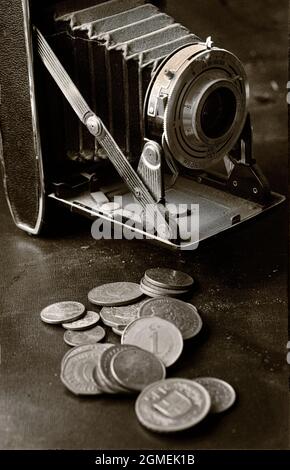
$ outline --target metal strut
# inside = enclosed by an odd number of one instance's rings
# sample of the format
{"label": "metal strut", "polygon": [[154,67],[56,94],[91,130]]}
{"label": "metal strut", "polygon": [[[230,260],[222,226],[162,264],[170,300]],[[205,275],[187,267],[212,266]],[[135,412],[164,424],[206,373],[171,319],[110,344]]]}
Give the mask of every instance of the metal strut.
{"label": "metal strut", "polygon": [[35,26],[38,53],[43,63],[55,81],[80,120],[103,148],[119,174],[144,210],[150,222],[155,229],[159,237],[165,239],[169,240],[177,238],[175,233],[173,236],[173,231],[167,220],[167,212],[164,206],[156,201],[141,178],[135,171],[110,133],[102,121],[91,109],[70,77],[40,31]]}

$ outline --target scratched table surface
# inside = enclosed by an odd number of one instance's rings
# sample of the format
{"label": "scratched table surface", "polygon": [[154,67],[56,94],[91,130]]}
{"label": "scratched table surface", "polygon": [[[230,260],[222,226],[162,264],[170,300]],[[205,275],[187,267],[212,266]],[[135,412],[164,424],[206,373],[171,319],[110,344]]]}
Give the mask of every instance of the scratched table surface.
{"label": "scratched table surface", "polygon": [[[90,222],[75,216],[55,217],[55,222],[49,234],[42,238],[32,238],[18,230],[11,221],[4,197],[1,192],[0,234],[1,240],[1,264],[0,278],[1,328],[0,447],[8,449],[269,449],[287,448],[288,439],[288,373],[286,361],[287,327],[287,234],[287,204],[231,232],[208,241],[191,253],[173,253],[141,241],[94,241],[90,235]],[[182,270],[193,275],[198,283],[191,299],[200,311],[205,327],[198,339],[186,342],[181,360],[167,372],[170,377],[216,376],[228,381],[237,389],[238,399],[235,407],[224,415],[210,417],[195,428],[177,435],[154,435],[140,426],[134,412],[134,398],[124,397],[78,398],[66,391],[59,378],[61,358],[68,349],[62,340],[63,329],[42,324],[39,317],[40,310],[48,304],[67,299],[81,301],[88,307],[87,294],[90,289],[104,282],[117,281],[139,281],[146,269],[154,266],[165,266]],[[236,52],[245,64],[252,89],[251,108],[255,129],[255,154],[273,189],[287,194],[287,118],[286,95],[287,69],[287,1],[263,0],[252,2],[224,0],[184,0],[179,2],[167,1],[167,11],[202,37],[212,35],[215,43]],[[108,340],[118,341],[116,337],[108,335]]]}

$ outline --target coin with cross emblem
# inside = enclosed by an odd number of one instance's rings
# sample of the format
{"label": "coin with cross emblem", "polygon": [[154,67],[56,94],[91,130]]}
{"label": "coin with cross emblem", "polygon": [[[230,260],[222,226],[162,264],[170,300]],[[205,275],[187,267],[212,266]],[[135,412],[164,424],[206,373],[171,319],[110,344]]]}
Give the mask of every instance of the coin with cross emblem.
{"label": "coin with cross emblem", "polygon": [[209,412],[211,405],[211,401],[209,393],[202,385],[190,380],[178,378],[173,378],[153,383],[145,388],[136,401],[135,409],[138,420],[145,427],[155,432],[166,433],[181,431],[193,427],[205,418]]}

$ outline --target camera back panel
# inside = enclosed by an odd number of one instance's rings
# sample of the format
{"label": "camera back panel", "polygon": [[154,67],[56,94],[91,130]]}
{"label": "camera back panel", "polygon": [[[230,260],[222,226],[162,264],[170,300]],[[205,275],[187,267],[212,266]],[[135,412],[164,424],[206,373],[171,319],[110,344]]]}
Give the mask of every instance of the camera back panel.
{"label": "camera back panel", "polygon": [[15,223],[22,228],[32,233],[37,233],[40,229],[43,212],[43,183],[42,160],[38,126],[36,115],[36,105],[34,91],[34,81],[31,57],[32,53],[32,47],[26,3],[19,0],[12,1],[4,0],[1,3],[0,29],[0,155],[5,192],[8,204]]}

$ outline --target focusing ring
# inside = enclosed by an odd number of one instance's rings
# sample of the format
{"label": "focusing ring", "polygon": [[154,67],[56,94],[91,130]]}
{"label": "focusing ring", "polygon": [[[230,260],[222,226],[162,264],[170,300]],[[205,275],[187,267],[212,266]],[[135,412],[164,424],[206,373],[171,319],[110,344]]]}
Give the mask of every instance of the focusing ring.
{"label": "focusing ring", "polygon": [[247,78],[241,62],[230,52],[217,48],[209,49],[205,43],[198,43],[179,50],[164,61],[151,82],[145,104],[146,125],[150,138],[162,138],[163,133],[170,152],[175,159],[186,168],[195,169],[204,169],[225,156],[234,145],[239,137],[244,126],[247,113]]}

